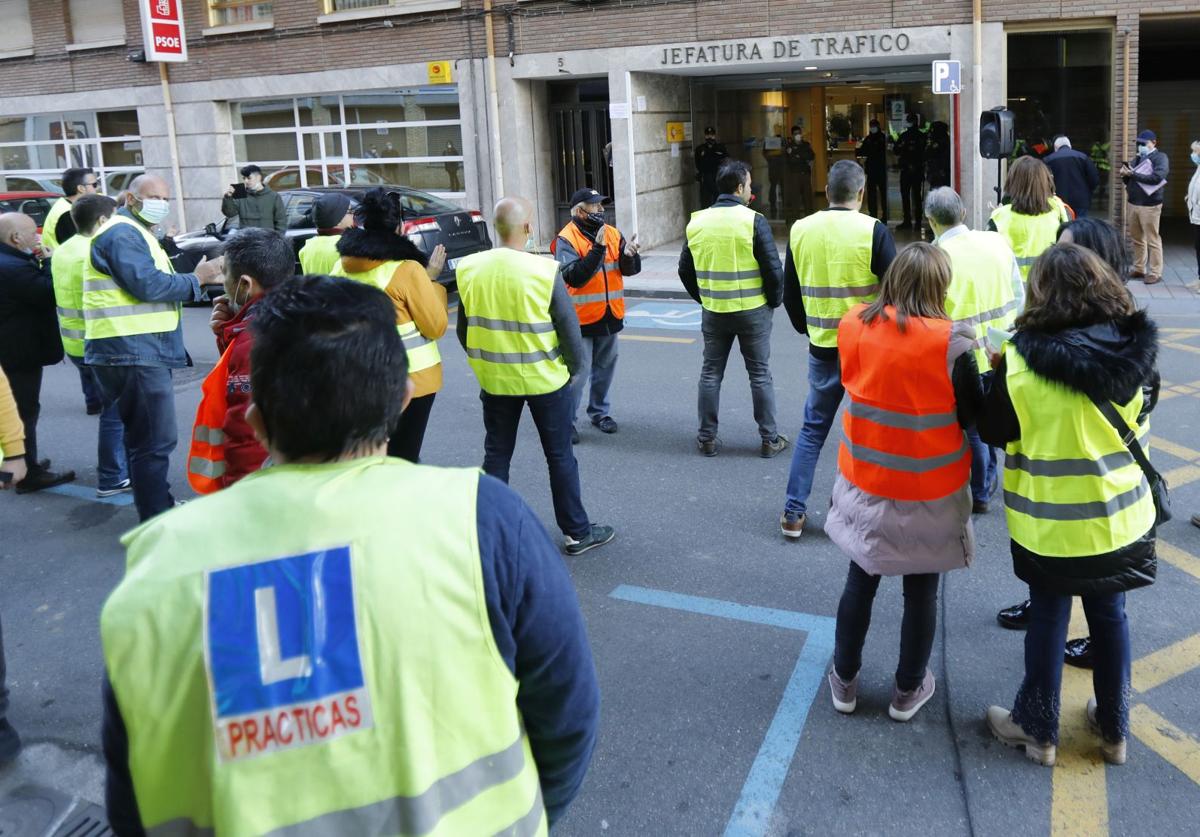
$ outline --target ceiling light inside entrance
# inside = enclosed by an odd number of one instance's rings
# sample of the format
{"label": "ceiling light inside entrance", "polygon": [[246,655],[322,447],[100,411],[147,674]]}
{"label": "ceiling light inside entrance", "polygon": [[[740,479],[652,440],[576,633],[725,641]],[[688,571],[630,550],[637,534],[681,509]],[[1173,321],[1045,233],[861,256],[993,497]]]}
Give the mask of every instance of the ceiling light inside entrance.
{"label": "ceiling light inside entrance", "polygon": [[816,70],[819,68],[816,66],[807,66],[803,69],[810,71]]}

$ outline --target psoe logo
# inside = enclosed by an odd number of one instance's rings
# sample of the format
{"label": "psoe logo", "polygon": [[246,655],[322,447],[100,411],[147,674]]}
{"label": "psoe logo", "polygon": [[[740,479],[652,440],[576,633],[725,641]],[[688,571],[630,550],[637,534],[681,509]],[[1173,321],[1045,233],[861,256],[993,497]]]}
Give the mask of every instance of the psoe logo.
{"label": "psoe logo", "polygon": [[237,760],[270,752],[326,742],[373,726],[370,696],[363,675],[357,629],[349,546],[210,571],[207,575],[205,651],[211,694],[217,749],[222,761]]}

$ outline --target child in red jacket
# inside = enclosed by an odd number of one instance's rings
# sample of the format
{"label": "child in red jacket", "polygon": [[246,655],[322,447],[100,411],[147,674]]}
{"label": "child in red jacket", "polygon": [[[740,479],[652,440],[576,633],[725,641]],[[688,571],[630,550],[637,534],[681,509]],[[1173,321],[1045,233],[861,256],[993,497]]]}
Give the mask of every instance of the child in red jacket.
{"label": "child in red jacket", "polygon": [[291,243],[276,231],[247,227],[228,240],[224,250],[225,296],[216,301],[210,324],[223,357],[204,383],[202,401],[198,410],[188,468],[189,481],[199,493],[208,493],[228,486],[259,469],[268,456],[245,419],[245,412],[251,401],[251,360],[252,334],[249,326],[254,317],[256,305],[265,294],[294,275],[294,253]]}

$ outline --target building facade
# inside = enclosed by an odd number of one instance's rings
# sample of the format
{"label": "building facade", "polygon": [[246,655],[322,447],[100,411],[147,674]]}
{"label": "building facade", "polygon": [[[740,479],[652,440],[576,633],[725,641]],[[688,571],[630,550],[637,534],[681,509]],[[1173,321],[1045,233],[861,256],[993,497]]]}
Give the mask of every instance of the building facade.
{"label": "building facade", "polygon": [[[979,225],[996,199],[997,162],[978,160],[979,111],[1005,105],[1016,113],[1017,136],[1031,148],[1063,132],[1110,171],[1092,210],[1120,217],[1123,201],[1112,172],[1131,152],[1137,129],[1151,126],[1181,173],[1169,188],[1186,187],[1188,145],[1200,132],[1190,48],[1200,34],[1200,2],[1068,2],[984,1],[976,23],[971,0],[803,3],[786,0],[524,0],[279,0],[181,0],[186,16],[189,61],[171,65],[164,81],[157,65],[138,62],[142,41],[138,0],[0,0],[0,172],[9,190],[53,182],[68,164],[97,167],[112,193],[143,169],[170,177],[177,162],[184,191],[175,224],[195,229],[219,218],[219,197],[244,163],[260,164],[275,188],[398,182],[486,212],[499,194],[524,193],[538,204],[537,237],[545,245],[566,216],[568,194],[589,185],[613,196],[615,222],[651,247],[675,242],[700,201],[693,154],[705,126],[713,125],[732,156],[748,160],[764,190],[757,205],[783,226],[790,210],[775,205],[782,144],[798,129],[815,150],[812,188],[819,194],[828,165],[852,155],[872,118],[893,135],[911,112],[925,128],[941,121],[952,135],[951,176]],[[931,61],[961,62],[961,94],[933,94]]]}

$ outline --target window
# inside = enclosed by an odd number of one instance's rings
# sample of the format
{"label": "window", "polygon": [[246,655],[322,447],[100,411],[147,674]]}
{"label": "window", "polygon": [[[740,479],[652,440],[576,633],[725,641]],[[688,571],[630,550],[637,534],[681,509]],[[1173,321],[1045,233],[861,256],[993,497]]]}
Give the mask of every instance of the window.
{"label": "window", "polygon": [[326,0],[325,4],[326,8],[326,12],[333,13],[331,12],[376,8],[384,8],[397,4],[392,0]]}
{"label": "window", "polygon": [[293,195],[287,205],[287,229],[297,229],[310,228],[314,226],[312,213],[315,196],[310,194]]}
{"label": "window", "polygon": [[28,0],[0,0],[0,21],[4,22],[0,29],[0,58],[32,50],[33,40]]}
{"label": "window", "polygon": [[375,185],[394,184],[455,197],[462,195],[463,140],[457,89],[453,84],[428,87],[237,102],[231,105],[235,158],[239,167],[252,162],[263,168],[267,184],[276,191],[317,186]]}
{"label": "window", "polygon": [[18,188],[57,192],[63,170],[69,167],[86,166],[94,168],[110,194],[114,195],[144,168],[136,110],[97,112],[86,111],[37,115],[0,117],[0,179],[11,189]]}
{"label": "window", "polygon": [[125,42],[125,24],[122,4],[121,0],[69,0],[68,11],[72,43],[76,45]]}
{"label": "window", "polygon": [[271,22],[273,14],[272,3],[253,0],[208,0],[210,26],[221,26],[260,22]]}

